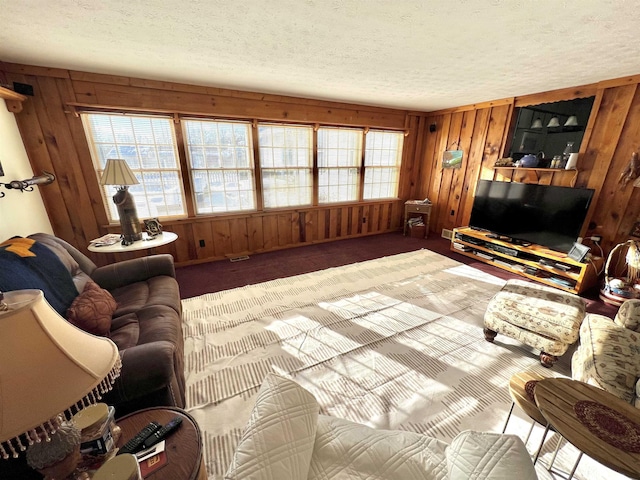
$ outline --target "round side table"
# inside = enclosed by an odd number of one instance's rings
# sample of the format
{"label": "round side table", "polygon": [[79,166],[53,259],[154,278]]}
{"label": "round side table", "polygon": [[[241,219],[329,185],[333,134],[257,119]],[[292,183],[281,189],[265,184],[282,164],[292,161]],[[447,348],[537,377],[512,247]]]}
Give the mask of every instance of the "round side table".
{"label": "round side table", "polygon": [[112,245],[102,246],[97,246],[91,242],[88,246],[87,249],[92,252],[101,253],[123,253],[146,249],[149,251],[154,248],[168,244],[177,240],[178,236],[172,232],[165,231],[162,234],[155,237],[149,237],[147,233],[143,231],[142,239],[125,246],[118,242]]}
{"label": "round side table", "polygon": [[155,421],[165,426],[174,416],[180,416],[183,420],[179,428],[165,438],[166,444],[167,464],[146,476],[144,480],[160,480],[164,479],[181,480],[208,480],[203,457],[201,435],[199,427],[193,418],[184,410],[174,407],[154,407],[135,412],[116,420],[117,425],[123,430],[117,445],[119,448],[123,445],[150,422]]}
{"label": "round side table", "polygon": [[[509,421],[515,405],[518,405],[532,420],[531,426],[525,441],[525,446],[528,442],[536,422],[545,428],[540,444],[536,450],[533,462],[536,463],[541,453],[544,443],[550,429],[552,429],[550,424],[538,407],[534,394],[537,383],[550,378],[554,378],[552,374],[547,374],[543,375],[537,372],[527,370],[513,375],[510,379],[509,386],[509,392],[512,399],[512,404],[502,432],[505,433]],[[546,470],[551,470],[563,440],[562,434],[560,435],[552,457]],[[571,480],[576,470],[582,455],[580,454],[571,471],[569,478]]]}

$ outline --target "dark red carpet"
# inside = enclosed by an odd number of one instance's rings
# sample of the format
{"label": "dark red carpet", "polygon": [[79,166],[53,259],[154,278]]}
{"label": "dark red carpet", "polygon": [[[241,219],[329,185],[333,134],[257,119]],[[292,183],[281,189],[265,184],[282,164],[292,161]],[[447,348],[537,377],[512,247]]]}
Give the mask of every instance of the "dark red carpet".
{"label": "dark red carpet", "polygon": [[[450,241],[433,234],[427,239],[412,238],[397,232],[318,244],[253,255],[246,260],[233,262],[225,260],[181,267],[176,267],[176,274],[180,286],[182,299],[204,294],[243,286],[343,265],[425,248],[449,257],[457,261],[474,267],[503,279],[522,278],[516,275],[456,253],[449,250]],[[598,299],[598,292],[597,288],[582,295],[587,303],[587,311],[613,317],[618,308],[609,306]]]}

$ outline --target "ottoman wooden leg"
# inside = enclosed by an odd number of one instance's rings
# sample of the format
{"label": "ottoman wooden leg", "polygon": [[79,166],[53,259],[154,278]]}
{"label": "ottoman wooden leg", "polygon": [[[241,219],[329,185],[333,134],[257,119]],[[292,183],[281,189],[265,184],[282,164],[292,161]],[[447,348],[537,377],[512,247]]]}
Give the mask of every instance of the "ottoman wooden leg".
{"label": "ottoman wooden leg", "polygon": [[540,361],[542,365],[543,366],[547,368],[552,368],[556,361],[557,361],[558,357],[554,356],[543,351],[540,354]]}
{"label": "ottoman wooden leg", "polygon": [[489,329],[488,328],[484,328],[483,330],[484,336],[486,341],[491,342],[493,342],[497,334],[497,332]]}

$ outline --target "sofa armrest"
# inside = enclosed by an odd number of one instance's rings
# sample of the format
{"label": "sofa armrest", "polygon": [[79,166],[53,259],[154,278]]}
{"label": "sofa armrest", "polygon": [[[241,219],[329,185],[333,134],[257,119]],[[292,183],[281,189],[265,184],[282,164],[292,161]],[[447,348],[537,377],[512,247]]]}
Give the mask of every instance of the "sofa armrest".
{"label": "sofa armrest", "polygon": [[144,281],[157,276],[163,275],[175,278],[175,269],[173,257],[169,254],[159,254],[127,260],[100,267],[93,271],[91,278],[104,289],[110,290],[137,282]]}
{"label": "sofa armrest", "polygon": [[121,376],[116,380],[112,391],[105,395],[105,401],[110,404],[116,404],[129,402],[171,385],[174,377],[174,357],[175,347],[170,341],[156,341],[121,350],[120,355],[122,362]]}

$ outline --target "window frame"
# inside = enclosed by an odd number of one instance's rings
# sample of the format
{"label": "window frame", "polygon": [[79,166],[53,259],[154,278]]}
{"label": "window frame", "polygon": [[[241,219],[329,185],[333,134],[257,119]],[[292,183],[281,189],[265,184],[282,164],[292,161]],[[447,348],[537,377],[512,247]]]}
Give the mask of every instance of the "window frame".
{"label": "window frame", "polygon": [[[316,129],[316,136],[317,146],[316,151],[318,158],[318,181],[315,187],[318,194],[318,198],[317,205],[330,205],[350,203],[354,203],[363,200],[362,192],[364,169],[364,147],[366,139],[366,130],[362,128],[352,127],[344,127],[322,126]],[[343,132],[351,133],[355,132],[359,134],[359,138],[355,138],[356,142],[355,153],[358,154],[353,158],[357,161],[351,166],[320,166],[320,143],[318,139],[321,130],[333,131],[338,133]],[[320,174],[321,170],[326,170],[329,175],[334,171],[356,169],[355,194],[356,199],[320,202],[320,189],[322,186],[320,183]],[[346,150],[336,146],[333,150],[341,151]],[[328,196],[331,196],[331,187],[329,184],[328,189]],[[351,150],[347,148],[347,152]]]}
{"label": "window frame", "polygon": [[[375,127],[311,123],[307,122],[285,122],[255,119],[174,113],[164,111],[128,110],[93,108],[87,106],[84,110],[78,112],[83,119],[84,126],[86,114],[138,116],[173,120],[172,136],[173,147],[177,160],[178,182],[181,186],[184,215],[157,215],[168,221],[186,218],[199,218],[213,216],[235,216],[261,212],[294,210],[303,208],[329,207],[333,205],[339,205],[398,200],[406,142],[402,138],[402,144],[398,150],[396,169],[398,174],[395,184],[395,196],[389,197],[364,198],[367,170],[378,168],[390,168],[366,165],[366,143],[369,132],[393,133],[407,136],[407,131],[396,128]],[[250,138],[248,148],[252,165],[254,205],[254,209],[198,213],[196,197],[185,129],[183,122],[188,120],[233,123],[250,124],[249,131]],[[264,168],[261,161],[258,130],[260,125],[269,126],[284,126],[312,128],[311,139],[312,172],[311,179],[311,203],[307,205],[265,207],[262,174]],[[337,202],[320,202],[318,197],[319,183],[318,148],[318,132],[319,128],[357,130],[362,132],[361,160],[358,167],[359,185],[356,199]],[[115,225],[119,220],[111,216],[110,199],[105,187],[99,186],[103,200],[105,211],[110,224]],[[85,134],[96,174],[99,183],[102,171],[94,159],[95,147],[85,126]]]}
{"label": "window frame", "polygon": [[[366,133],[364,141],[363,156],[363,163],[362,186],[361,199],[364,201],[376,201],[397,199],[400,186],[400,179],[402,171],[402,164],[404,153],[404,138],[406,134],[402,132],[383,129],[369,129]],[[386,165],[366,165],[367,161],[367,140],[372,133],[393,134],[399,136],[399,148],[395,148],[396,154],[396,163],[394,166]],[[393,196],[385,197],[381,197],[365,198],[367,187],[367,171],[372,172],[384,169],[394,169],[397,171],[394,192]]]}
{"label": "window frame", "polygon": [[[316,134],[315,129],[311,126],[306,124],[294,123],[257,122],[256,127],[256,151],[255,156],[259,158],[258,162],[260,173],[260,188],[263,211],[303,208],[313,207],[316,202],[317,191],[316,170]],[[309,158],[310,162],[309,166],[290,166],[282,168],[276,167],[265,167],[261,151],[262,148],[278,147],[270,145],[261,146],[259,131],[261,127],[278,128],[287,128],[306,129],[309,136]],[[298,171],[307,171],[310,182],[309,203],[302,203],[283,206],[279,205],[275,206],[266,206],[267,202],[265,193],[264,176],[265,171],[271,171],[275,172],[279,170]]]}
{"label": "window frame", "polygon": [[[184,116],[180,120],[180,128],[188,173],[188,179],[191,184],[191,194],[194,216],[198,217],[212,215],[239,214],[258,211],[256,168],[254,142],[254,130],[251,122],[246,121],[216,118],[208,118]],[[245,145],[248,163],[248,167],[240,167],[236,165],[232,167],[226,167],[222,165],[218,167],[193,167],[188,130],[188,122],[195,122],[216,124],[216,129],[219,135],[221,125],[241,125],[246,128],[247,140]],[[212,205],[212,212],[198,212],[198,192],[196,188],[196,178],[193,172],[206,172],[210,179],[213,172],[220,172],[224,178],[227,172],[249,172],[251,187],[252,204],[250,208],[240,208],[236,210],[227,209],[215,212],[215,206]],[[194,146],[205,148],[228,149],[238,149],[238,145],[224,145],[220,143],[216,145],[203,143]],[[226,187],[222,189],[213,191],[209,193],[223,193],[227,205],[227,196],[232,193],[236,193],[236,190],[227,191]],[[239,199],[244,190],[237,189]],[[239,188],[240,181],[237,182]]]}
{"label": "window frame", "polygon": [[[102,159],[106,163],[107,158],[123,158],[119,151],[113,155],[100,155],[100,145],[113,144],[117,150],[122,147],[130,147],[133,142],[134,150],[142,145],[153,145],[157,152],[159,146],[171,146],[176,167],[161,167],[161,160],[158,156],[158,168],[143,168],[144,161],[136,151],[139,167],[131,166],[130,161],[126,161],[140,184],[130,186],[129,189],[136,201],[138,213],[142,218],[162,218],[167,220],[189,218],[189,213],[185,181],[179,150],[179,143],[173,124],[171,115],[143,112],[128,112],[87,110],[79,113],[90,153],[93,168],[95,172],[107,219],[110,225],[119,224],[119,217],[117,207],[113,204],[112,195],[108,190],[116,187],[111,185],[100,185],[104,167],[101,163]],[[168,132],[171,140],[171,144],[138,142],[133,124],[132,130],[134,142],[118,141],[113,128],[113,121],[109,120],[113,135],[113,142],[104,142],[96,141],[95,132],[91,123],[90,115],[97,115],[115,118],[147,118],[153,120],[163,120],[168,122]],[[158,195],[149,194],[148,190],[152,187],[153,182],[144,182],[144,176],[159,173],[161,178],[163,172],[175,173],[178,192],[167,192],[164,187],[165,183],[161,181],[161,189]],[[168,195],[180,199],[182,213],[162,215],[151,211],[152,199],[161,195],[164,201],[160,206],[168,212],[171,204],[167,202]],[[140,206],[142,197],[147,210],[142,209],[142,216]],[[153,135],[156,138],[154,130]]]}

